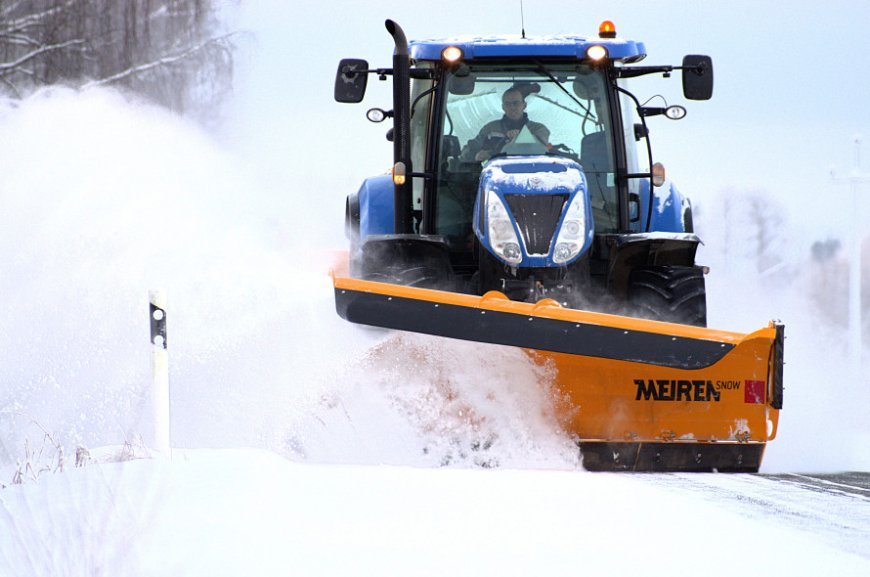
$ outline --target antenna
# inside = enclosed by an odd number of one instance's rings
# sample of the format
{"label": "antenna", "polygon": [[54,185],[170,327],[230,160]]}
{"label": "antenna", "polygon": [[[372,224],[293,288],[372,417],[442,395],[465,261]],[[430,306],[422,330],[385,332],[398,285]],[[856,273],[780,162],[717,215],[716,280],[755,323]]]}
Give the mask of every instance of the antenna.
{"label": "antenna", "polygon": [[524,17],[523,2],[524,1],[520,0],[521,16],[521,26],[522,38],[524,39],[526,38],[524,26]]}

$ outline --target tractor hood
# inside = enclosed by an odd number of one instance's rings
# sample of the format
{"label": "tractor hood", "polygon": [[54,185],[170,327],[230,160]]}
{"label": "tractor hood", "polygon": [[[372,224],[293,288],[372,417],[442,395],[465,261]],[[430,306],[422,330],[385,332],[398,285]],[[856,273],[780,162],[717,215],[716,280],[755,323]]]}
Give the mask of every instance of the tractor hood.
{"label": "tractor hood", "polygon": [[591,245],[594,232],[585,176],[580,165],[573,160],[550,156],[509,156],[494,158],[483,167],[474,216],[475,231],[479,240],[490,252],[508,265],[518,267],[547,267],[567,265],[581,257]]}

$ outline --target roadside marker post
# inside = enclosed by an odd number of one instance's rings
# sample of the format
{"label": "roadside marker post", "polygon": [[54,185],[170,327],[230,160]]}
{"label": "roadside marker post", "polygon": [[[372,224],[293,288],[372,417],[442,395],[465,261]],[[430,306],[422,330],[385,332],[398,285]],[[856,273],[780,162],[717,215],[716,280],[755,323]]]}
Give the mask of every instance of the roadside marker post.
{"label": "roadside marker post", "polygon": [[149,291],[149,310],[152,356],[152,394],[154,409],[155,449],[171,459],[170,389],[169,385],[168,364],[166,304],[167,299],[164,291]]}

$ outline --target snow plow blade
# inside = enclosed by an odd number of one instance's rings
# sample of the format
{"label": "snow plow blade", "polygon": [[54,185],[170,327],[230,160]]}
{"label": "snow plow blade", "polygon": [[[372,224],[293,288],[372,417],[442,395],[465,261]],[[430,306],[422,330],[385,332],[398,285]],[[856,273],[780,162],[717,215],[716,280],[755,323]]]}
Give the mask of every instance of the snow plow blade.
{"label": "snow plow blade", "polygon": [[783,326],[771,322],[768,327],[746,334],[564,308],[548,298],[535,304],[511,301],[496,291],[480,296],[361,280],[333,271],[337,314],[350,322],[379,327],[523,348],[533,361],[552,369],[551,391],[562,427],[578,441],[585,469],[601,471],[708,471],[753,472],[759,469],[767,441],[775,438],[782,401]]}

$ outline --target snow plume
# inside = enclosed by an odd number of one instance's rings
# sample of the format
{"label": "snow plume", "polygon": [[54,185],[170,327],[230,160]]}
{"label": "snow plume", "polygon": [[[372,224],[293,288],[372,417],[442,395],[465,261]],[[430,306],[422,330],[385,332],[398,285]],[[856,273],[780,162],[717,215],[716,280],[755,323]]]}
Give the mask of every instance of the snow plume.
{"label": "snow plume", "polygon": [[558,427],[549,388],[551,377],[547,368],[536,365],[519,349],[410,334],[392,334],[345,367],[336,387],[324,395],[299,422],[290,446],[308,459],[323,462],[351,462],[409,464],[424,466],[446,466],[575,468],[579,466],[578,449]]}
{"label": "snow plume", "polygon": [[[0,461],[9,462],[22,452],[25,438],[41,436],[40,425],[70,445],[118,444],[139,435],[150,438],[150,362],[147,290],[167,290],[171,373],[179,443],[200,442],[199,436],[185,437],[204,423],[203,437],[229,425],[236,443],[246,441],[244,422],[227,423],[225,407],[250,380],[261,379],[265,359],[245,352],[251,350],[279,356],[264,333],[281,317],[289,323],[304,316],[286,311],[288,287],[312,282],[313,274],[294,270],[281,254],[267,249],[278,235],[269,205],[251,190],[246,169],[196,128],[162,110],[131,101],[112,91],[92,90],[80,93],[60,89],[43,92],[15,105],[5,104],[0,113],[0,242],[2,253],[0,285],[4,320],[0,329],[3,373],[0,391]],[[197,414],[185,413],[191,407],[201,409]]]}
{"label": "snow plume", "polygon": [[334,257],[312,234],[315,224],[330,221],[340,236],[343,212],[326,204],[307,205],[311,191],[289,191],[276,199],[276,183],[265,182],[259,166],[232,154],[186,121],[108,90],[71,91],[58,88],[0,108],[0,284],[4,321],[0,327],[3,372],[0,390],[0,472],[25,454],[25,444],[39,448],[47,430],[71,458],[77,447],[150,443],[153,436],[147,293],[152,289],[166,290],[173,446],[180,447],[260,447],[308,461],[390,462],[426,466],[576,466],[576,448],[557,432],[538,369],[518,350],[359,329],[336,317],[327,271]]}
{"label": "snow plume", "polygon": [[[147,381],[148,357],[137,353],[148,339],[141,291],[166,277],[180,234],[197,251],[206,248],[200,218],[184,218],[192,212],[185,190],[196,183],[203,166],[186,166],[190,159],[178,156],[176,146],[168,146],[171,121],[153,109],[136,109],[114,93],[94,91],[84,94],[52,89],[18,104],[3,107],[0,151],[0,237],[4,322],[0,331],[0,346],[3,352],[3,384],[0,408],[3,458],[17,453],[32,420],[77,444],[105,441],[88,433],[100,431],[121,440],[138,427],[146,399],[142,385]],[[179,137],[191,144],[191,134]]]}

